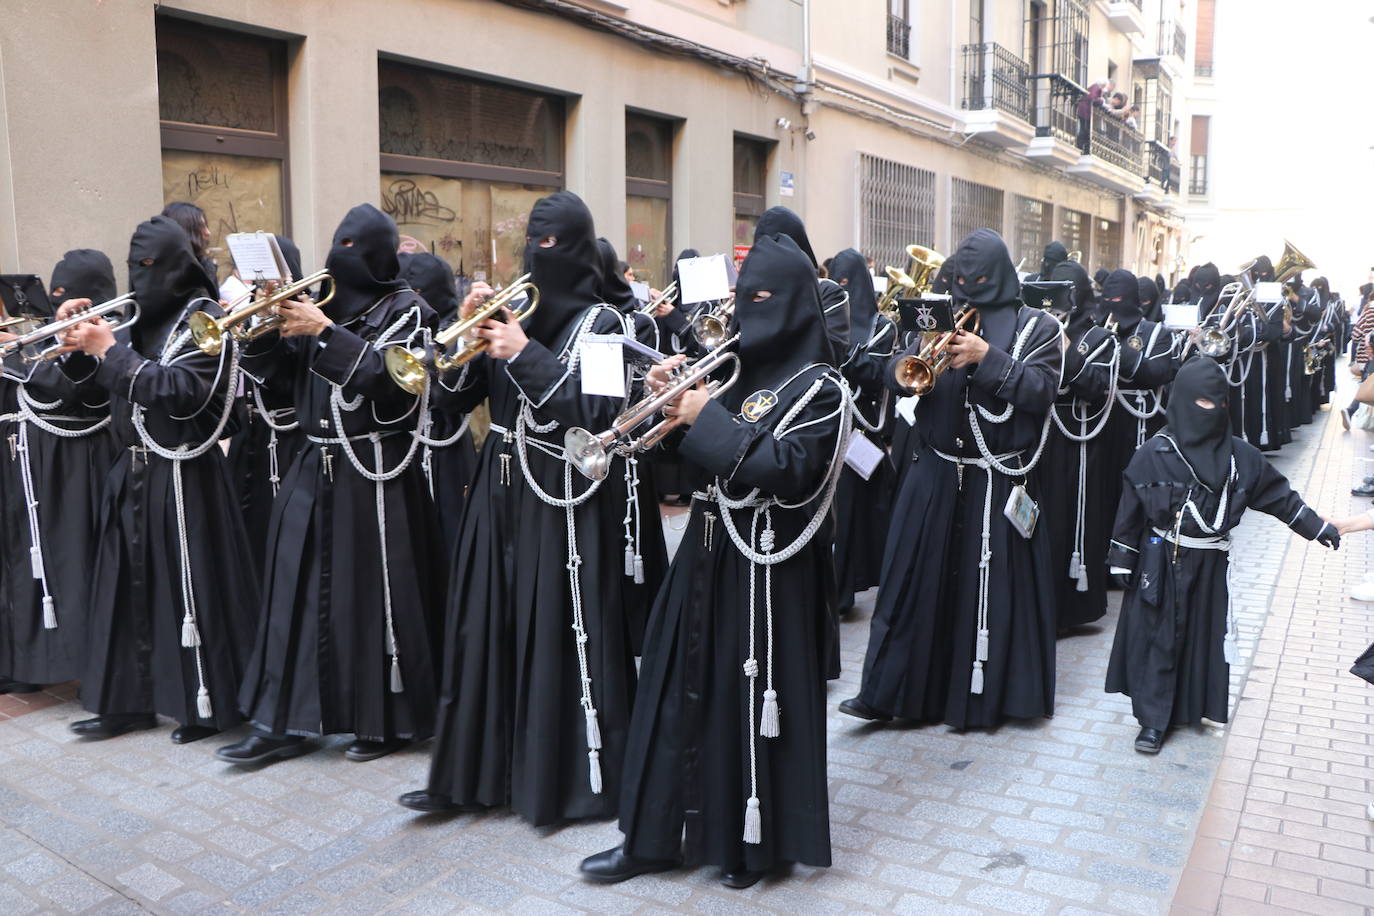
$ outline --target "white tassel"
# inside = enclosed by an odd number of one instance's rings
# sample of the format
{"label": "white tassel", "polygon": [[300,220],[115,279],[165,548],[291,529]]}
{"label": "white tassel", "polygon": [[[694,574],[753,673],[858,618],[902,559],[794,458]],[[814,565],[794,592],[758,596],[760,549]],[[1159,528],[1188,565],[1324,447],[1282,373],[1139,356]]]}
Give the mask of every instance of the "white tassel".
{"label": "white tassel", "polygon": [[1080,592],[1084,592],[1088,591],[1089,585],[1088,580],[1088,576],[1086,572],[1086,567],[1080,566],[1077,581],[1076,591]]}
{"label": "white tassel", "polygon": [[585,710],[586,726],[586,735],[587,747],[590,749],[598,749],[602,747],[602,740],[600,731],[597,711],[594,708]]}
{"label": "white tassel", "polygon": [[984,675],[982,661],[975,661],[972,672],[970,688],[970,693],[980,695],[984,692]]}
{"label": "white tassel", "polygon": [[186,614],[183,619],[181,639],[181,646],[187,648],[195,648],[201,646],[201,639],[194,619],[190,614]]}
{"label": "white tassel", "polygon": [[633,577],[635,574],[635,556],[633,548],[627,545],[624,556],[625,574],[626,577]]}
{"label": "white tassel", "polygon": [[42,600],[43,612],[43,625],[45,629],[56,629],[58,626],[55,610],[55,603],[52,595],[45,595]]}
{"label": "white tassel", "polygon": [[197,702],[197,709],[200,719],[209,720],[213,718],[213,710],[209,693],[207,688],[203,685],[198,689]]}
{"label": "white tassel", "polygon": [[598,795],[602,793],[603,789],[602,773],[599,761],[599,751],[595,750],[591,750],[588,755],[589,761],[589,780],[591,791]]}
{"label": "white tassel", "polygon": [[1228,631],[1223,640],[1223,653],[1226,664],[1233,666],[1239,663],[1237,640],[1234,633]]}
{"label": "white tassel", "polygon": [[634,560],[634,581],[636,585],[641,585],[645,583],[645,572],[643,559],[640,555],[635,555]]}
{"label": "white tassel", "polygon": [[392,655],[390,675],[390,692],[398,694],[404,692],[401,670],[398,656]]}
{"label": "white tassel", "polygon": [[761,841],[761,816],[758,797],[750,797],[747,802],[744,825],[743,842],[758,845]]}
{"label": "white tassel", "polygon": [[779,710],[776,691],[770,688],[765,690],[761,716],[760,735],[767,738],[775,738],[780,735]]}
{"label": "white tassel", "polygon": [[987,629],[980,629],[977,634],[975,659],[980,662],[988,660],[989,654],[989,643],[990,631]]}
{"label": "white tassel", "polygon": [[32,573],[32,578],[39,580],[44,579],[44,565],[41,547],[37,545],[30,547],[30,553]]}
{"label": "white tassel", "polygon": [[1080,579],[1082,572],[1081,554],[1075,551],[1071,556],[1069,563],[1068,577],[1074,579]]}

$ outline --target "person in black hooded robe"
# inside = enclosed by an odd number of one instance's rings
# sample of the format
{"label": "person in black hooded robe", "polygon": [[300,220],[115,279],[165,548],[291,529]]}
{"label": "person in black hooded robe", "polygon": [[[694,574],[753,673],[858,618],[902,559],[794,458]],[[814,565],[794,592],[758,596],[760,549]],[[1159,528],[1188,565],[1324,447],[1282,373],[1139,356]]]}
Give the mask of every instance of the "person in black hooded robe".
{"label": "person in black hooded robe", "polygon": [[1102,459],[1107,490],[1105,496],[1106,506],[1115,506],[1120,497],[1122,472],[1138,446],[1163,425],[1164,390],[1177,370],[1173,337],[1163,324],[1144,320],[1139,305],[1139,286],[1133,273],[1123,269],[1110,274],[1103,286],[1102,303],[1109,326],[1114,324],[1119,348],[1116,402],[1103,435]]}
{"label": "person in black hooded robe", "polygon": [[[904,475],[914,462],[919,442],[914,416],[916,397],[894,396],[894,420],[890,451],[896,471],[893,486],[894,495],[900,491]],[[953,264],[947,258],[938,270],[931,284],[930,292],[941,295],[949,295],[951,288]],[[898,354],[911,346],[920,331],[904,331],[898,326],[900,338],[895,348]],[[901,409],[903,402],[912,406],[905,416]],[[908,422],[908,416],[913,417],[913,422]],[[890,371],[890,364],[884,371]]]}
{"label": "person in black hooded robe", "polygon": [[1105,431],[1115,404],[1113,377],[1119,356],[1119,340],[1093,321],[1094,303],[1091,280],[1079,263],[1066,261],[1057,266],[1050,279],[1074,283],[1065,331],[1066,343],[1063,374],[1054,407],[1053,424],[1038,475],[1044,507],[1040,522],[1047,530],[1056,613],[1056,627],[1059,632],[1100,619],[1106,613],[1106,575],[1105,556],[1113,507],[1106,502],[1107,486],[1103,453],[1106,446]]}
{"label": "person in black hooded robe", "polygon": [[890,319],[878,313],[872,275],[863,256],[853,248],[843,250],[832,258],[831,277],[850,295],[850,354],[840,370],[851,387],[854,408],[865,427],[862,432],[883,454],[866,479],[847,463],[842,471],[835,501],[836,527],[835,550],[836,612],[842,616],[852,611],[856,594],[878,585],[891,508],[896,469],[888,450],[893,434],[895,396],[884,381],[889,359],[897,353],[898,329]]}
{"label": "person in black hooded robe", "polygon": [[[702,303],[684,304],[678,261],[701,256],[696,249],[686,248],[679,253],[673,267],[673,281],[677,288],[672,296],[660,303],[654,315],[659,331],[660,351],[668,355],[686,354],[696,359],[707,351],[695,338],[691,331],[691,320],[700,310],[711,308],[715,303]],[[655,489],[659,500],[670,505],[687,506],[696,474],[675,452],[660,450],[653,455]]]}
{"label": "person in black hooded robe", "polygon": [[451,378],[438,380],[461,410],[490,398],[492,429],[480,452],[451,572],[435,740],[427,788],[400,796],[401,805],[422,811],[507,805],[536,827],[572,818],[606,817],[614,813],[636,677],[630,620],[644,616],[624,608],[623,528],[600,503],[615,494],[580,477],[563,450],[565,433],[573,426],[596,432],[606,430],[636,392],[625,398],[583,394],[579,371],[582,334],[623,334],[622,313],[600,301],[600,262],[591,212],[576,194],[564,190],[535,202],[526,229],[525,265],[542,298],[525,326],[488,319],[477,331],[490,347]]}
{"label": "person in black hooded robe", "polygon": [[[281,477],[304,445],[306,433],[301,429],[291,399],[244,376],[243,380],[244,400],[241,427],[230,443],[228,455],[251,543],[260,553],[266,543],[273,502],[280,488]],[[293,280],[303,278],[300,250],[291,239],[277,234],[276,239]],[[259,556],[260,564],[266,556]]]}
{"label": "person in black hooded robe", "polygon": [[[1284,333],[1282,299],[1271,302],[1257,302],[1257,307],[1265,312],[1265,320],[1255,322],[1257,339],[1248,359],[1240,394],[1242,423],[1240,436],[1263,451],[1276,450],[1289,439],[1286,424],[1286,405],[1282,396],[1287,372],[1282,350]],[[1252,284],[1271,282],[1275,279],[1273,267],[1268,256],[1259,256],[1248,268]]]}
{"label": "person in black hooded robe", "polygon": [[739,326],[741,375],[737,384],[716,401],[699,388],[677,399],[666,412],[688,428],[674,446],[714,476],[714,489],[696,498],[683,540],[652,611],[626,757],[619,812],[624,844],[585,859],[580,870],[587,879],[609,882],[687,864],[717,866],[727,887],[749,887],[777,864],[794,862],[823,867],[831,863],[826,767],[825,682],[829,606],[827,507],[843,452],[849,405],[845,385],[830,364],[831,345],[823,326],[812,264],[787,235],[758,237],[738,277],[736,317]]}
{"label": "person in black hooded robe", "polygon": [[1309,381],[1309,403],[1313,414],[1328,403],[1334,383],[1334,359],[1341,346],[1342,327],[1340,313],[1344,309],[1340,307],[1338,297],[1332,294],[1326,277],[1317,277],[1312,284],[1312,289],[1316,291],[1319,310],[1319,314],[1309,345],[1312,349],[1316,371],[1308,375]]}
{"label": "person in black hooded robe", "polygon": [[1056,628],[1053,578],[1046,530],[1038,525],[1025,538],[1002,512],[1016,487],[1025,487],[1031,499],[1041,499],[1032,471],[1041,456],[1051,409],[1061,382],[1063,328],[1050,314],[1021,304],[1019,283],[1003,239],[992,229],[977,229],[951,255],[955,304],[976,307],[982,324],[979,333],[961,332],[949,346],[952,363],[917,407],[915,460],[902,479],[894,507],[859,695],[840,703],[841,712],[879,722],[895,717],[923,721],[943,721],[957,729],[995,726],[1008,717],[1029,719],[1053,714]]}
{"label": "person in black hooded robe", "polygon": [[385,348],[416,343],[436,314],[400,277],[395,221],[367,203],[351,209],[336,229],[325,265],[336,287],[324,311],[312,302],[291,301],[278,308],[285,321],[280,331],[264,334],[247,347],[242,361],[248,374],[293,403],[309,438],[284,476],[268,529],[262,614],[239,696],[240,708],[256,728],[244,741],[218,749],[219,758],[237,764],[266,762],[309,750],[308,736],[345,733],[356,737],[345,753],[353,761],[372,760],[431,733],[436,693],[437,606],[442,594],[442,540],[417,452],[426,402],[395,385],[385,367]]}
{"label": "person in black hooded robe", "polygon": [[[11,443],[7,461],[0,458],[0,525],[7,548],[0,558],[0,693],[30,693],[45,685],[80,679],[86,655],[87,620],[97,539],[97,524],[105,480],[118,449],[110,429],[108,393],[93,381],[73,382],[53,361],[35,363],[28,381],[0,378],[0,438]],[[30,302],[28,309],[12,317],[28,317],[47,324],[66,299],[84,299],[98,304],[116,297],[116,284],[111,262],[100,250],[80,249],[68,251],[52,270],[49,301]]]}
{"label": "person in black hooded robe", "polygon": [[1306,372],[1306,349],[1314,340],[1321,322],[1322,312],[1318,290],[1304,284],[1302,276],[1298,274],[1288,281],[1290,306],[1292,313],[1290,345],[1288,349],[1288,381],[1285,393],[1289,409],[1290,427],[1304,426],[1312,421],[1315,408],[1312,397],[1313,377]]}
{"label": "person in black hooded robe", "polygon": [[1143,276],[1138,278],[1138,296],[1143,317],[1147,320],[1157,323],[1164,323],[1163,306],[1161,292],[1155,281]]}
{"label": "person in black hooded robe", "polygon": [[[236,386],[233,345],[213,357],[197,349],[184,325],[192,308],[219,315],[215,282],[196,259],[183,229],[164,216],[141,223],[132,237],[128,262],[131,288],[138,301],[139,321],[117,339],[102,318],[70,328],[64,343],[76,350],[63,361],[62,370],[78,384],[94,383],[108,393],[113,433],[121,449],[106,480],[99,524],[99,545],[91,575],[91,603],[81,701],[96,717],[71,723],[71,729],[84,737],[107,738],[134,729],[155,727],[155,712],[180,722],[171,739],[180,744],[206,737],[240,722],[234,698],[244,667],[258,605],[257,565],[247,538],[225,456],[217,443],[226,431]],[[74,298],[59,308],[59,318],[89,303]]]}
{"label": "person in black hooded robe", "polygon": [[[420,460],[429,488],[436,505],[439,526],[444,536],[444,557],[450,556],[456,547],[467,491],[476,466],[476,449],[469,427],[470,413],[454,414],[432,406],[430,427]],[[459,300],[454,274],[447,262],[432,253],[399,254],[402,277],[436,313],[435,328],[442,329],[458,320]]]}
{"label": "person in black hooded robe", "polygon": [[1056,240],[1046,244],[1043,250],[1042,260],[1038,272],[1025,278],[1025,282],[1032,282],[1042,280],[1050,280],[1058,266],[1068,261],[1068,251],[1062,242]]}
{"label": "person in black hooded robe", "polygon": [[[832,345],[832,365],[839,365],[847,358],[850,344],[850,334],[849,301],[846,292],[832,279],[818,277],[817,281],[826,330]],[[765,236],[781,233],[788,236],[811,261],[814,270],[819,271],[819,265],[802,220],[794,211],[782,206],[774,206],[761,215],[755,229],[755,241]]]}
{"label": "person in black hooded robe", "polygon": [[[669,565],[657,499],[658,488],[655,482],[661,450],[657,450],[645,459],[634,453],[628,457],[614,456],[603,488],[611,492],[601,495],[599,503],[607,514],[605,521],[608,531],[619,523],[624,531],[625,553],[624,577],[619,581],[626,594],[622,604],[633,616],[629,621],[633,652],[637,657],[641,652],[641,639],[648,610]],[[624,334],[657,351],[660,344],[658,326],[654,319],[640,311],[640,305],[618,267],[619,261],[614,248],[608,240],[598,237],[597,244],[601,257],[601,301],[617,308],[621,313]],[[642,383],[642,372],[635,370],[635,383]]]}
{"label": "person in black hooded robe", "polygon": [[1127,468],[1108,555],[1113,571],[1129,574],[1106,677],[1106,692],[1128,694],[1141,730],[1134,744],[1138,751],[1157,753],[1170,726],[1228,721],[1229,666],[1238,662],[1236,629],[1228,588],[1230,534],[1249,507],[1283,520],[1295,533],[1335,549],[1340,544],[1336,528],[1308,506],[1256,448],[1231,435],[1224,401],[1230,389],[1223,371],[1212,359],[1192,358],[1177,372],[1167,413],[1167,426],[1138,449]]}

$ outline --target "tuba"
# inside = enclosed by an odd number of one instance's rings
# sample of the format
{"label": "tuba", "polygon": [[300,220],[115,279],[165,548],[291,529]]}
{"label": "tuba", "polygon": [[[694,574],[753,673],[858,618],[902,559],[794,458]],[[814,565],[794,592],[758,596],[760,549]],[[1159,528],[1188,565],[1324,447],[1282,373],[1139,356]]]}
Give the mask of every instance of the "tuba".
{"label": "tuba", "polygon": [[1285,239],[1283,253],[1274,268],[1276,282],[1283,283],[1306,270],[1313,269],[1317,266],[1290,242]]}
{"label": "tuba", "polygon": [[[330,282],[329,294],[315,302],[320,307],[331,301],[335,293],[335,283],[327,270],[321,270],[304,278],[281,285],[264,296],[236,309],[232,308],[224,317],[216,318],[206,311],[198,311],[189,316],[188,323],[195,346],[208,355],[217,355],[222,351],[225,334],[241,342],[251,341],[279,328],[284,322],[283,318],[272,313],[276,307],[307,291],[317,283]],[[234,302],[252,298],[250,293]]]}
{"label": "tuba", "polygon": [[540,300],[539,290],[529,279],[531,273],[526,273],[475,308],[469,317],[457,320],[435,334],[432,349],[413,350],[403,346],[393,346],[386,349],[385,362],[388,372],[395,383],[410,394],[419,396],[427,385],[429,364],[441,373],[456,368],[472,360],[487,348],[488,342],[482,339],[466,341],[450,354],[449,348],[486,320],[495,316],[511,303],[523,298],[528,301],[513,312],[512,317],[521,324],[536,311]]}
{"label": "tuba", "polygon": [[913,282],[917,294],[928,292],[931,288],[935,278],[946,259],[943,255],[931,248],[913,244],[907,246],[906,251],[910,260],[907,273]]}
{"label": "tuba", "polygon": [[[603,480],[609,473],[612,455],[625,455],[650,449],[672,430],[675,424],[671,418],[660,421],[638,438],[633,432],[679,396],[702,382],[706,382],[709,396],[714,399],[730,389],[740,376],[740,357],[730,347],[740,339],[737,334],[723,342],[711,352],[690,364],[678,367],[667,385],[656,394],[645,397],[619,415],[608,430],[596,435],[580,427],[572,427],[565,433],[564,448],[566,457],[583,476],[595,481]],[[733,363],[733,372],[725,381],[711,381],[709,375],[728,362]]]}
{"label": "tuba", "polygon": [[956,314],[953,330],[937,334],[927,341],[927,335],[920,335],[909,349],[893,361],[891,371],[895,385],[907,395],[921,396],[929,393],[952,360],[947,351],[948,345],[962,329],[976,334],[981,324],[977,310],[971,306],[965,306]]}
{"label": "tuba", "polygon": [[905,297],[909,298],[915,294],[916,288],[916,283],[909,274],[899,268],[889,266],[885,269],[888,279],[888,284],[883,294],[879,299],[877,305],[877,312],[896,322],[898,318],[898,311],[897,304],[899,299]]}

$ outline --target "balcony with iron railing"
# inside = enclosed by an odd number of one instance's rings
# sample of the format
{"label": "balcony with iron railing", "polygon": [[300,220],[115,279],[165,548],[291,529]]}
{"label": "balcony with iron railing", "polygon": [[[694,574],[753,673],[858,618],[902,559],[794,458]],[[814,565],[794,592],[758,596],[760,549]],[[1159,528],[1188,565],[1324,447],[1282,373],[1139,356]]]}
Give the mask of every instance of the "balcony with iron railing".
{"label": "balcony with iron railing", "polygon": [[1158,43],[1157,52],[1160,58],[1174,57],[1181,61],[1186,59],[1187,45],[1187,34],[1182,24],[1175,22],[1168,22],[1162,21],[1159,25]]}
{"label": "balcony with iron railing", "polygon": [[1114,116],[1099,109],[1094,113],[1090,139],[1089,154],[1136,176],[1145,177],[1143,156],[1144,138],[1140,132]]}
{"label": "balcony with iron railing", "polygon": [[1029,122],[1031,118],[1030,89],[1027,64],[1005,47],[995,43],[963,45],[964,91],[961,108],[972,111],[995,109]]}
{"label": "balcony with iron railing", "polygon": [[1087,92],[1062,74],[1036,74],[1028,77],[1033,101],[1033,123],[1037,138],[1053,138],[1069,144],[1077,144],[1079,123],[1077,109],[1079,101]]}
{"label": "balcony with iron railing", "polygon": [[1147,179],[1150,183],[1156,185],[1166,194],[1178,195],[1181,169],[1179,164],[1172,155],[1168,147],[1161,143],[1149,140],[1146,145]]}
{"label": "balcony with iron railing", "polygon": [[1203,62],[1200,60],[1195,63],[1194,74],[1196,78],[1203,79],[1211,79],[1214,75],[1213,63],[1210,61]]}
{"label": "balcony with iron railing", "polygon": [[910,41],[911,25],[907,20],[899,16],[889,14],[887,20],[887,31],[886,36],[888,52],[903,59],[910,59]]}

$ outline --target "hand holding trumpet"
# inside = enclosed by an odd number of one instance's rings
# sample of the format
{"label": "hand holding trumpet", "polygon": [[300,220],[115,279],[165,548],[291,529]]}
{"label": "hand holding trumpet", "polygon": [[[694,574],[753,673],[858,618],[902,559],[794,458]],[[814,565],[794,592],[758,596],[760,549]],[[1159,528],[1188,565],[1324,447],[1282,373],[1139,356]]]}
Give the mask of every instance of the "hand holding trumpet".
{"label": "hand holding trumpet", "polygon": [[[68,328],[63,337],[63,346],[57,351],[59,354],[80,351],[102,359],[116,341],[110,324],[101,317],[94,317]],[[91,308],[92,302],[89,298],[76,298],[63,301],[56,314],[56,320],[60,321],[77,316],[79,312]]]}

